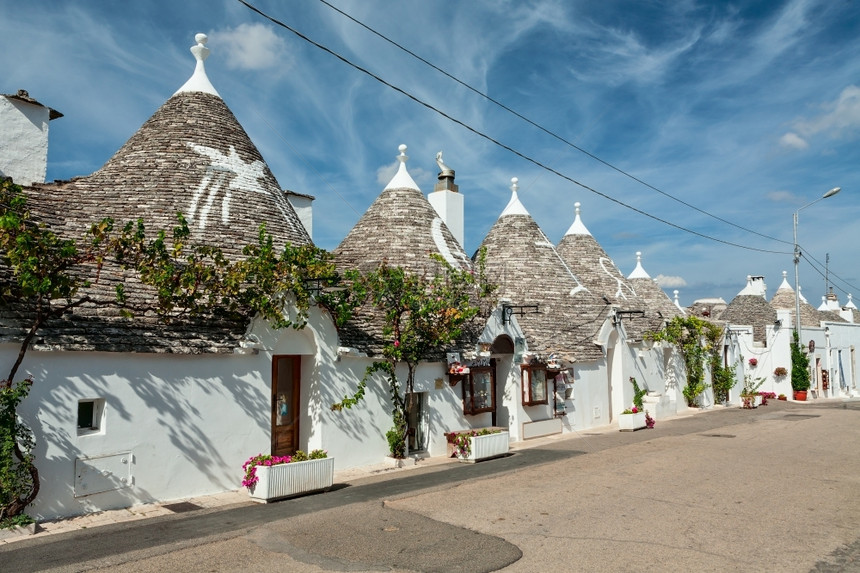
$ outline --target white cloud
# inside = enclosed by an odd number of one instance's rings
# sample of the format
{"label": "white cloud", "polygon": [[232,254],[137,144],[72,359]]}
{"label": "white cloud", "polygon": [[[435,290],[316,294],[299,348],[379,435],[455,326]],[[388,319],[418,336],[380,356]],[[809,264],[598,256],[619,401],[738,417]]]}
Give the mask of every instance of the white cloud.
{"label": "white cloud", "polygon": [[860,130],[860,86],[850,85],[843,90],[835,101],[828,103],[822,107],[827,111],[817,117],[797,122],[796,127],[799,132],[807,137],[813,135],[824,132],[832,138],[846,137]]}
{"label": "white cloud", "polygon": [[767,198],[775,202],[779,202],[792,203],[797,201],[797,197],[792,193],[788,191],[782,190],[780,191],[773,191],[767,193]]}
{"label": "white cloud", "polygon": [[212,32],[212,42],[219,45],[223,51],[226,64],[229,69],[248,70],[260,70],[279,67],[290,67],[291,59],[287,53],[285,40],[277,35],[271,27],[259,23],[251,24],[243,23],[236,27]]}
{"label": "white cloud", "polygon": [[808,149],[809,145],[804,139],[795,133],[789,132],[782,136],[779,141],[781,146],[793,149],[802,150]]}
{"label": "white cloud", "polygon": [[668,276],[660,274],[654,278],[655,282],[663,288],[669,288],[682,287],[687,286],[686,280],[679,276]]}

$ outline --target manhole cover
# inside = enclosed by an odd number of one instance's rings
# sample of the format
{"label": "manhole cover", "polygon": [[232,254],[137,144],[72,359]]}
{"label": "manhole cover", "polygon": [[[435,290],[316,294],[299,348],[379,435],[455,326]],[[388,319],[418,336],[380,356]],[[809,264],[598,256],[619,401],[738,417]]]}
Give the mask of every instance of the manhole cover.
{"label": "manhole cover", "polygon": [[203,507],[190,502],[177,502],[179,503],[167,504],[161,506],[175,513],[182,513],[201,509]]}

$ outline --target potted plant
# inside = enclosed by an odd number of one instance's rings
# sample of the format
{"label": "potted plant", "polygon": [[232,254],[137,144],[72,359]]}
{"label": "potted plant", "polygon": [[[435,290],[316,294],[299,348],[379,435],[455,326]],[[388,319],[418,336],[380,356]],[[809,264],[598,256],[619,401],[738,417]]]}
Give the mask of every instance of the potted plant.
{"label": "potted plant", "polygon": [[749,375],[744,375],[744,385],[741,391],[741,407],[747,409],[751,409],[756,407],[762,403],[762,397],[758,391],[758,389],[764,382],[766,378],[760,377],[754,379]]}
{"label": "potted plant", "polygon": [[498,428],[485,428],[477,430],[469,430],[445,433],[446,440],[453,446],[453,456],[464,462],[475,462],[505,455],[509,449],[509,432]]}
{"label": "potted plant", "polygon": [[791,350],[791,383],[794,394],[794,399],[800,401],[805,401],[807,397],[807,392],[810,386],[809,363],[809,357],[804,352],[799,342],[797,333],[795,330]]}
{"label": "potted plant", "polygon": [[753,357],[748,360],[748,363],[751,368],[755,368],[757,366],[758,362],[757,358]]}
{"label": "potted plant", "polygon": [[309,453],[299,450],[291,456],[273,456],[266,454],[258,454],[248,459],[243,465],[244,476],[242,486],[247,487],[252,500],[264,503],[304,493],[328,489],[333,485],[334,458],[328,458],[326,450],[316,449]]}
{"label": "potted plant", "polygon": [[774,371],[774,376],[778,378],[786,377],[787,373],[787,369],[784,367],[779,366],[781,367],[776,367]]}
{"label": "potted plant", "polygon": [[643,405],[643,398],[648,390],[640,389],[634,376],[629,378],[634,390],[633,406],[624,410],[619,417],[619,431],[633,431],[647,427],[646,416],[647,415]]}

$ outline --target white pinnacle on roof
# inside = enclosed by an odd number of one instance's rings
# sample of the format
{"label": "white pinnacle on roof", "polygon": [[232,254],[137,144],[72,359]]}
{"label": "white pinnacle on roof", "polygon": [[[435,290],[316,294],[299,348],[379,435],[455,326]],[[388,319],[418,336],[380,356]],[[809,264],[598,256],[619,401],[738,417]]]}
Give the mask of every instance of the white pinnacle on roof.
{"label": "white pinnacle on roof", "polygon": [[801,302],[808,303],[807,299],[806,299],[802,293],[802,287],[799,285],[797,286],[798,296],[801,301]]}
{"label": "white pinnacle on roof", "polygon": [[821,296],[822,302],[820,306],[819,306],[817,310],[821,311],[825,311],[830,310],[827,303],[826,296]]}
{"label": "white pinnacle on roof", "polygon": [[763,276],[757,276],[747,275],[747,283],[744,289],[739,292],[737,296],[746,295],[761,296],[766,298],[766,287]]}
{"label": "white pinnacle on roof", "polygon": [[565,235],[591,235],[591,234],[582,222],[580,215],[580,202],[575,202],[575,220],[566,232]]}
{"label": "white pinnacle on roof", "polygon": [[646,272],[642,266],[641,261],[641,257],[642,253],[638,250],[636,253],[637,263],[635,269],[628,275],[628,279],[642,278],[651,279],[650,275]]}
{"label": "white pinnacle on roof", "polygon": [[396,157],[400,164],[397,172],[383,190],[407,188],[416,190],[420,192],[420,190],[409,174],[406,168],[406,162],[409,158],[405,153],[407,147],[405,144],[401,144],[398,148],[401,154]]}
{"label": "white pinnacle on roof", "polygon": [[684,310],[679,300],[679,290],[675,289],[673,292],[674,296],[674,303],[677,308],[681,310]]}
{"label": "white pinnacle on roof", "polygon": [[220,97],[208,78],[205,71],[204,62],[211,52],[205,45],[209,38],[205,34],[199,33],[195,35],[196,45],[191,47],[190,49],[196,60],[196,64],[195,69],[192,75],[187,81],[174,95],[185,92],[199,92],[208,93]]}
{"label": "white pinnacle on roof", "polygon": [[793,290],[789,283],[787,279],[787,271],[783,271],[783,278],[782,282],[777,290],[788,290],[793,292]]}
{"label": "white pinnacle on roof", "polygon": [[857,309],[856,305],[853,302],[851,293],[850,293],[846,296],[848,296],[848,301],[846,305],[845,304],[845,308],[853,309]]}
{"label": "white pinnacle on roof", "polygon": [[501,214],[499,218],[509,215],[530,215],[518,198],[518,178],[514,177],[511,180],[512,184],[511,186],[512,194],[511,199]]}

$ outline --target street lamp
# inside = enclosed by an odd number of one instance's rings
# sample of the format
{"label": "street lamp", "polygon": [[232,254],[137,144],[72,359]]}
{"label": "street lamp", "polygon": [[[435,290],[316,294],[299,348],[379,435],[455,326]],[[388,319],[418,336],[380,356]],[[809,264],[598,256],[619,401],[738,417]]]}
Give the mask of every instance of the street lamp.
{"label": "street lamp", "polygon": [[797,235],[798,215],[801,210],[814,204],[823,199],[831,197],[841,191],[841,187],[835,187],[826,192],[823,196],[801,207],[794,212],[793,217],[794,243],[795,290],[796,315],[795,318],[795,328],[798,344],[802,344],[801,334],[799,274],[798,268],[801,255],[797,239]]}

